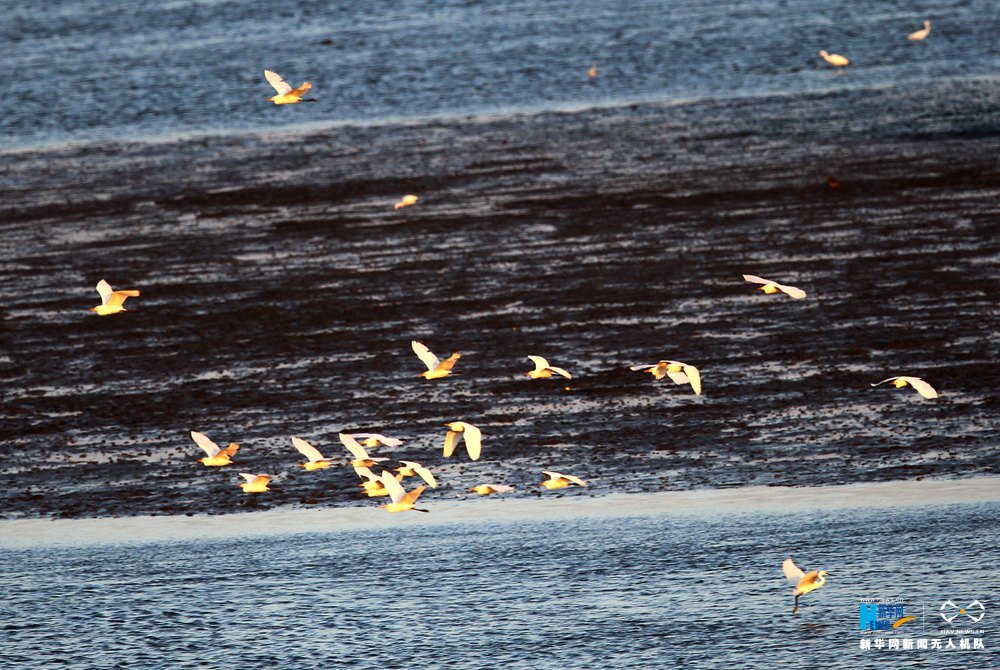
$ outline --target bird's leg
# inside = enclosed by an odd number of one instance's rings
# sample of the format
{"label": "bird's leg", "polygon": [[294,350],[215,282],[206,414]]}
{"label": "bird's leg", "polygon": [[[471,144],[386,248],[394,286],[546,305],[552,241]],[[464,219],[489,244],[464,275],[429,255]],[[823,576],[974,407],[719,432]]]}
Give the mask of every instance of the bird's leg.
{"label": "bird's leg", "polygon": [[412,510],[415,511],[420,512],[427,513],[430,511],[426,509],[421,509],[413,507]]}
{"label": "bird's leg", "polygon": [[795,602],[793,610],[793,615],[797,614],[797,613],[799,609],[799,599],[801,594],[795,596]]}

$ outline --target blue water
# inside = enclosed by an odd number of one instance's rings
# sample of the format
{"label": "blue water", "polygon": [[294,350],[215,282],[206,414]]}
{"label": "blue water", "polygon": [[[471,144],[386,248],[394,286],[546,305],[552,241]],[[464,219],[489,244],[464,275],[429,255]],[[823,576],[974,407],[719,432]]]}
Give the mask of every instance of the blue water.
{"label": "blue water", "polygon": [[[768,93],[790,94],[844,87],[917,87],[932,80],[995,76],[1000,59],[996,38],[1000,6],[991,0],[856,2],[829,3],[818,0],[711,2],[639,0],[617,3],[559,0],[491,3],[462,0],[404,0],[340,3],[300,0],[237,1],[187,0],[138,4],[129,0],[12,3],[0,16],[7,77],[0,96],[0,149],[72,141],[270,129],[329,122],[376,122],[392,119],[574,108],[638,101],[680,101],[709,96],[753,96]],[[320,103],[278,107],[264,101],[273,93],[261,75],[264,68],[276,70],[292,83],[310,80]],[[816,55],[819,49],[845,54],[854,62],[847,72],[836,73]],[[928,18],[935,22],[929,40],[911,45],[905,36]],[[592,83],[585,74],[591,62],[598,63],[599,75]]]}
{"label": "blue water", "polygon": [[[909,613],[920,615],[923,602],[978,598],[993,616],[998,505],[994,503],[919,507],[689,515],[657,514],[620,518],[587,515],[543,520],[415,525],[402,516],[389,528],[274,534],[262,538],[182,540],[149,543],[0,550],[5,615],[0,626],[0,663],[5,667],[94,669],[101,668],[595,668],[716,667],[723,668],[992,667],[1000,660],[995,652],[859,651],[858,604],[861,598],[899,597]],[[789,554],[805,567],[829,569],[828,585],[804,598],[802,612],[792,617],[790,589],[779,568]],[[937,637],[918,620],[903,637]],[[984,619],[986,645],[997,645],[996,626]]]}

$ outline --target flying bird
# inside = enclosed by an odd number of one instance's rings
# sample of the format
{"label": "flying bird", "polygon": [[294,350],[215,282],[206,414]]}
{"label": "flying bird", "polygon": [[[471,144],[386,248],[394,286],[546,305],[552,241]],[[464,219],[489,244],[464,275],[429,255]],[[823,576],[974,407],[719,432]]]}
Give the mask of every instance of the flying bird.
{"label": "flying bird", "polygon": [[206,466],[221,466],[230,465],[232,462],[231,458],[236,454],[239,449],[239,445],[235,443],[231,443],[224,449],[220,448],[217,444],[205,435],[199,432],[191,431],[190,435],[197,445],[206,452],[207,456],[198,460]]}
{"label": "flying bird", "polygon": [[361,467],[355,466],[354,470],[358,476],[364,480],[360,486],[367,492],[375,490],[384,489],[380,476],[375,474],[367,467]]}
{"label": "flying bird", "polygon": [[701,395],[701,378],[698,368],[678,361],[660,360],[657,364],[630,366],[633,371],[642,370],[653,375],[658,380],[667,375],[677,385],[690,384],[696,395]]}
{"label": "flying bird", "polygon": [[102,279],[97,284],[96,289],[102,300],[102,304],[88,310],[103,316],[125,311],[123,304],[128,297],[138,297],[141,291],[135,290],[127,290],[113,291],[111,286],[106,280]]}
{"label": "flying bird", "polygon": [[593,79],[597,78],[598,71],[596,61],[590,67],[587,72],[588,78]]}
{"label": "flying bird", "polygon": [[825,577],[829,574],[826,570],[814,571],[805,574],[789,557],[783,563],[782,568],[786,578],[796,585],[793,591],[795,598],[793,614],[797,614],[799,607],[799,597],[821,587],[825,584]]}
{"label": "flying bird", "polygon": [[395,447],[402,445],[404,441],[400,439],[388,437],[380,434],[366,433],[356,433],[350,435],[367,447],[376,447],[380,446]]}
{"label": "flying bird", "polygon": [[909,385],[922,396],[929,399],[937,398],[938,394],[932,386],[919,377],[901,376],[886,379],[871,385],[873,388],[887,382],[892,382],[896,388],[902,388]]}
{"label": "flying bird", "polygon": [[427,468],[416,462],[401,460],[400,463],[402,467],[395,469],[403,477],[418,476],[433,488],[437,488],[437,483],[433,474]]}
{"label": "flying bird", "polygon": [[419,375],[429,380],[443,377],[453,374],[452,369],[457,361],[462,355],[457,352],[453,353],[448,359],[441,361],[423,344],[417,341],[411,341],[411,348],[428,369]]}
{"label": "flying bird", "polygon": [[237,484],[246,493],[259,493],[269,491],[268,484],[271,478],[268,474],[238,473],[247,481],[241,484]]}
{"label": "flying bird", "polygon": [[355,458],[350,461],[350,465],[357,467],[373,467],[379,462],[390,460],[387,458],[372,458],[361,444],[360,444],[349,434],[340,433],[339,438],[342,443],[351,453]]}
{"label": "flying bird", "polygon": [[301,465],[308,471],[327,468],[332,464],[329,459],[323,456],[321,452],[304,440],[297,437],[292,437],[291,440],[294,447],[309,460]]}
{"label": "flying bird", "polygon": [[278,94],[267,99],[277,105],[289,104],[293,104],[301,102],[316,102],[316,99],[304,98],[301,96],[312,88],[311,82],[304,82],[297,88],[293,90],[291,86],[278,74],[269,70],[264,70],[264,74],[267,80]]}
{"label": "flying bird", "polygon": [[556,489],[565,488],[573,484],[583,487],[587,485],[585,481],[577,477],[552,471],[542,471],[549,478],[540,484],[548,489]]}
{"label": "flying bird", "polygon": [[806,297],[806,293],[799,288],[785,285],[766,279],[757,276],[744,274],[743,279],[748,282],[761,284],[764,285],[758,288],[768,294],[772,294],[780,291],[796,299],[801,299]]}
{"label": "flying bird", "polygon": [[482,439],[480,429],[474,425],[461,421],[454,421],[444,425],[449,428],[445,438],[443,455],[446,457],[451,457],[455,449],[459,435],[463,436],[468,455],[474,461],[478,460],[480,456]]}
{"label": "flying bird", "polygon": [[927,38],[931,31],[931,20],[926,20],[923,22],[924,28],[913,32],[908,35],[908,39],[911,41],[922,41]]}
{"label": "flying bird", "polygon": [[474,492],[482,496],[498,493],[506,493],[514,490],[514,486],[499,484],[482,484],[469,488],[466,492]]}
{"label": "flying bird", "polygon": [[407,511],[411,510],[421,512],[428,512],[428,510],[415,508],[416,501],[425,489],[425,485],[421,485],[411,491],[406,492],[398,480],[393,476],[391,472],[383,471],[381,475],[384,487],[387,491],[392,503],[380,507],[391,513]]}
{"label": "flying bird", "polygon": [[850,64],[850,60],[840,54],[829,54],[824,50],[822,50],[817,53],[832,65],[838,68],[844,67]]}
{"label": "flying bird", "polygon": [[573,378],[569,372],[562,368],[550,366],[546,359],[539,356],[529,355],[528,357],[535,365],[535,369],[524,374],[532,379],[545,378],[552,377],[553,374],[557,374],[569,379]]}
{"label": "flying bird", "polygon": [[399,201],[394,204],[394,209],[396,210],[413,205],[419,200],[419,196],[411,194],[407,194],[402,197]]}

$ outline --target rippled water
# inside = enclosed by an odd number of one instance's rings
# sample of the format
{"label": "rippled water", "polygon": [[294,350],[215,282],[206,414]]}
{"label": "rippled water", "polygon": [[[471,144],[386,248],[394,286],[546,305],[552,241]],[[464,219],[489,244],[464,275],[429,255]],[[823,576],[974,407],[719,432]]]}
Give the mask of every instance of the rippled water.
{"label": "rippled water", "polygon": [[[307,668],[650,668],[672,663],[748,668],[780,666],[849,669],[858,667],[995,668],[995,652],[859,651],[858,604],[861,598],[898,597],[910,612],[920,614],[920,603],[978,597],[992,613],[997,588],[992,576],[998,513],[996,502],[892,508],[756,509],[750,499],[741,511],[653,512],[623,517],[589,503],[581,515],[566,510],[550,518],[498,521],[497,502],[488,520],[435,523],[433,517],[370,518],[373,528],[333,529],[277,526],[248,538],[214,537],[118,544],[79,543],[68,521],[65,545],[0,550],[5,601],[0,660],[10,667],[90,669],[232,667]],[[803,566],[830,570],[827,586],[805,597],[801,613],[792,617],[790,589],[780,572],[780,562],[790,554]],[[986,645],[996,645],[994,624],[984,621]],[[925,635],[921,619],[907,635]],[[791,495],[789,507],[802,506],[802,495]],[[241,525],[242,516],[232,516],[227,525]]]}
{"label": "rippled water", "polygon": [[[892,85],[911,86],[943,78],[996,75],[999,54],[996,44],[997,7],[991,0],[932,2],[823,2],[816,0],[727,2],[630,0],[622,3],[559,0],[494,3],[416,0],[337,3],[315,0],[133,2],[124,0],[13,3],[0,18],[8,76],[0,103],[0,148],[85,139],[113,139],[223,130],[270,129],[300,124],[409,118],[419,116],[575,108],[644,100],[686,100],[708,96],[739,96]],[[264,101],[273,94],[261,75],[264,68],[276,70],[291,82],[312,81],[320,104],[278,108]],[[848,72],[839,76],[816,55],[820,49],[847,54],[854,62]],[[914,46],[905,38],[927,18],[935,22],[930,40]],[[596,60],[599,78],[589,82],[585,70]]]}

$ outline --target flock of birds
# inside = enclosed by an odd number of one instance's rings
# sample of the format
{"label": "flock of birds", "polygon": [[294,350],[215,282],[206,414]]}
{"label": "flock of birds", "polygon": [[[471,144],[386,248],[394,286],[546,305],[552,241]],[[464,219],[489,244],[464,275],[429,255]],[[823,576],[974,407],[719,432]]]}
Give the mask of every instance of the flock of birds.
{"label": "flock of birds", "polygon": [[[386,497],[391,501],[379,507],[392,513],[409,511],[428,512],[415,506],[426,487],[437,488],[437,480],[432,471],[416,461],[399,460],[397,468],[391,469],[381,465],[391,459],[369,455],[368,448],[401,446],[404,440],[373,433],[340,433],[339,440],[352,457],[348,462],[361,481],[359,486],[368,497]],[[676,385],[689,385],[696,395],[702,394],[702,381],[699,369],[693,365],[673,360],[661,360],[656,363],[630,366],[630,370],[650,373],[657,381],[668,376]],[[482,449],[482,430],[465,420],[448,422],[443,447],[443,457],[451,458],[461,440],[469,457],[473,461],[479,460]],[[428,381],[450,376],[461,355],[458,351],[442,361],[421,342],[411,341],[411,348],[426,368],[419,376]],[[277,94],[267,99],[277,105],[316,102],[315,98],[304,97],[313,86],[307,81],[294,88],[275,72],[265,69],[264,76]],[[789,557],[782,566],[785,576],[794,583],[795,606],[792,613],[798,613],[800,596],[823,586],[827,572],[823,570],[804,573]],[[240,447],[236,442],[222,448],[203,433],[191,431],[191,439],[207,454],[198,461],[209,467],[230,466]],[[114,290],[103,278],[96,287],[102,302],[89,310],[103,317],[127,311],[124,305],[127,299],[140,296],[140,290]],[[330,468],[335,463],[313,445],[298,437],[291,437],[292,446],[307,459],[301,466],[308,471]],[[766,294],[782,293],[796,300],[804,299],[807,295],[802,289],[753,275],[743,275],[744,281],[755,284]],[[937,398],[935,388],[917,376],[896,376],[870,385],[874,387],[891,382],[897,389],[909,386],[925,398]],[[553,366],[542,356],[528,355],[535,367],[523,374],[531,379],[544,379],[556,376],[572,379],[571,373],[562,367]],[[271,474],[241,472],[242,483],[236,484],[247,494],[260,494],[270,490]],[[539,484],[547,489],[560,489],[572,486],[587,487],[587,482],[576,476],[553,471],[542,471],[547,478]],[[479,483],[468,488],[466,492],[489,495],[514,491],[514,486],[497,483]],[[832,65],[840,69],[850,64],[850,60],[841,55],[824,51],[818,54]],[[931,22],[925,20],[923,29],[909,34],[910,41],[922,41],[930,34]],[[409,193],[393,205],[395,210],[415,205],[420,197]],[[404,483],[407,477],[417,477],[423,482],[407,492]],[[593,63],[586,73],[592,81],[597,75],[597,63]],[[378,475],[372,468],[381,469]]]}

